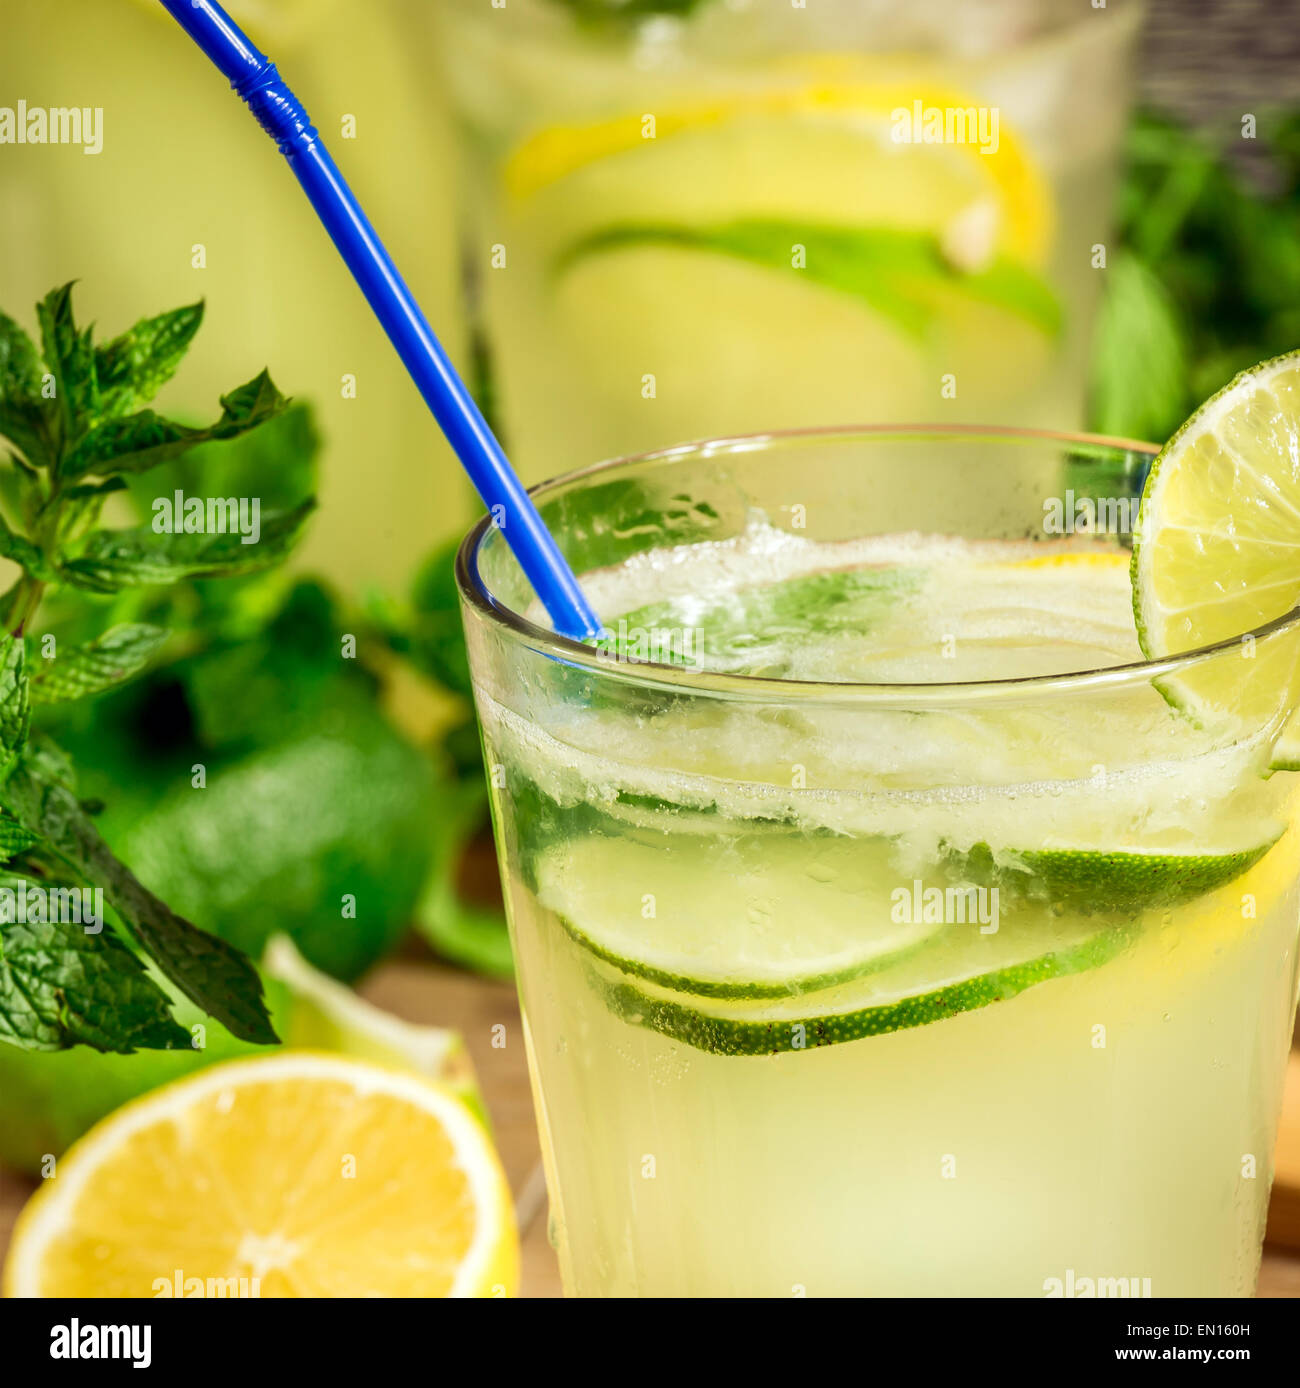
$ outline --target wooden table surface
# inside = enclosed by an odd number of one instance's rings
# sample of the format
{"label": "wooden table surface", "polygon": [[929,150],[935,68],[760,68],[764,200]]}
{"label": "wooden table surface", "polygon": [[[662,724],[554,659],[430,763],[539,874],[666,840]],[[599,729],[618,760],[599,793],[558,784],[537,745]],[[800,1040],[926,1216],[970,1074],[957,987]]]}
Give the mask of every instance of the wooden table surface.
{"label": "wooden table surface", "polygon": [[[374,1002],[412,1021],[455,1027],[465,1036],[491,1114],[497,1144],[517,1201],[523,1248],[523,1296],[554,1297],[562,1294],[555,1257],[547,1238],[545,1196],[518,1009],[513,988],[433,964],[404,962],[389,964],[376,972],[362,991]],[[1283,1125],[1277,1155],[1277,1178],[1257,1295],[1267,1297],[1300,1297],[1300,1051],[1290,1061]],[[12,1223],[33,1185],[26,1179],[0,1169],[0,1253],[6,1243]],[[505,1047],[492,1046],[493,1027],[505,1025]]]}

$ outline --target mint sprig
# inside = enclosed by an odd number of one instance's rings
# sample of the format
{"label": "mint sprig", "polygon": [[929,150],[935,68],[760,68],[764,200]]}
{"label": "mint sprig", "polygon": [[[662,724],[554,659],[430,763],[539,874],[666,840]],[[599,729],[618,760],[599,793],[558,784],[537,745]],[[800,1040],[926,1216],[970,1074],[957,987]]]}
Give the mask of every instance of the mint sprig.
{"label": "mint sprig", "polygon": [[1159,441],[1168,437],[1198,405],[1251,365],[1293,349],[1300,340],[1300,109],[1273,111],[1259,111],[1258,140],[1242,141],[1239,123],[1229,119],[1200,129],[1153,110],[1139,114],[1128,135],[1126,168],[1117,211],[1118,237],[1125,249],[1101,274],[1104,298],[1093,341],[1088,427],[1099,432]]}
{"label": "mint sprig", "polygon": [[118,418],[128,414],[150,399],[173,376],[203,321],[203,305],[198,303],[142,320],[124,334],[95,350],[95,362],[101,412],[105,418]]}
{"label": "mint sprig", "polygon": [[55,660],[43,663],[32,671],[29,680],[31,701],[35,703],[61,703],[104,692],[122,683],[145,668],[166,641],[169,633],[163,628],[148,623],[122,623],[110,629],[92,641],[64,652]]}
{"label": "mint sprig", "polygon": [[256,544],[228,531],[160,533],[150,526],[100,529],[104,501],[135,477],[198,449],[252,432],[289,406],[265,371],[220,398],[220,417],[202,428],[168,418],[148,406],[159,389],[174,375],[202,322],[202,303],[144,319],[103,345],[75,319],[71,284],[52,291],[37,307],[38,343],[14,320],[0,313],[0,436],[9,446],[9,468],[0,491],[0,556],[18,566],[19,576],[0,598],[0,859],[0,886],[24,894],[61,886],[98,887],[119,926],[88,933],[80,922],[23,921],[0,909],[0,1040],[39,1050],[83,1044],[114,1051],[189,1045],[189,1034],[175,1022],[159,975],[239,1038],[256,1042],[275,1041],[256,970],[240,951],[178,915],[139,881],[98,835],[91,806],[78,799],[71,763],[32,724],[32,709],[102,694],[147,668],[169,634],[153,622],[122,621],[75,643],[28,649],[45,596],[58,593],[65,616],[70,597],[89,606],[94,595],[252,572],[281,562],[297,540],[315,503],[309,496],[286,509],[261,512]]}
{"label": "mint sprig", "polygon": [[82,435],[59,470],[62,477],[78,479],[94,472],[106,476],[147,471],[178,456],[200,443],[233,439],[280,413],[287,403],[264,370],[258,377],[221,399],[222,415],[214,424],[205,428],[192,428],[164,418],[148,408],[123,417],[107,417]]}
{"label": "mint sprig", "polygon": [[97,884],[138,945],[177,988],[235,1035],[250,1041],[270,1042],[276,1040],[262,997],[260,979],[245,955],[226,942],[204,932],[175,913],[146,889],[107,847],[69,785],[60,778],[56,764],[37,747],[25,754],[0,795],[21,826],[35,836],[42,849],[53,857],[79,881]]}
{"label": "mint sprig", "polygon": [[266,517],[257,546],[245,545],[238,534],[160,534],[147,527],[96,532],[87,538],[78,555],[62,564],[61,576],[69,585],[106,595],[130,587],[171,584],[190,579],[236,576],[254,572],[281,561],[295,545],[315,504],[310,500],[291,511]]}
{"label": "mint sprig", "polygon": [[19,452],[28,457],[47,457],[55,445],[47,433],[47,411],[42,400],[42,365],[38,351],[23,329],[13,320],[0,312],[0,434],[7,438]]}

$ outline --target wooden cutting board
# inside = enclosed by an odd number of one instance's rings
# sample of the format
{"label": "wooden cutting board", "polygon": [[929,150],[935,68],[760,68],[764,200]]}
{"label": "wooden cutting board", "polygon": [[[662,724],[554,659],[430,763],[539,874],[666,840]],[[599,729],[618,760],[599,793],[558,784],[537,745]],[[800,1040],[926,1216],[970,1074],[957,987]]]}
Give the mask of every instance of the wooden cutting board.
{"label": "wooden cutting board", "polygon": [[[379,969],[362,990],[372,1001],[411,1021],[454,1027],[465,1036],[491,1114],[496,1141],[515,1196],[523,1247],[523,1295],[531,1297],[556,1297],[562,1294],[555,1257],[547,1238],[545,1196],[519,1013],[513,988],[430,963],[399,961]],[[1300,1297],[1300,1051],[1292,1053],[1288,1068],[1285,1105],[1276,1158],[1276,1178],[1258,1295],[1268,1297]],[[0,1253],[5,1245],[13,1222],[33,1183],[0,1169]]]}

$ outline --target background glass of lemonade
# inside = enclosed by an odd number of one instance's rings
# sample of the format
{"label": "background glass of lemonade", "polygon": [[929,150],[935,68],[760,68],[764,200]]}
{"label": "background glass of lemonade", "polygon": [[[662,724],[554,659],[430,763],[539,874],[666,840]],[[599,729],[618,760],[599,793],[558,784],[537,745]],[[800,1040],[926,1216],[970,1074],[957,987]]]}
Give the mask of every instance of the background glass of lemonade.
{"label": "background glass of lemonade", "polygon": [[1285,1059],[1296,1000],[1297,873],[1292,774],[1268,774],[1300,641],[1295,615],[1241,642],[1152,665],[1135,653],[1124,539],[1081,532],[1079,499],[1135,500],[1151,452],[1084,438],[960,428],[796,433],[694,446],[590,469],[540,488],[539,504],[617,642],[604,654],[549,635],[498,532],[483,525],[463,545],[458,566],[561,1268],[568,1292],[581,1295],[1064,1295],[1088,1278],[1107,1295],[1250,1295],[1256,1279]]}
{"label": "background glass of lemonade", "polygon": [[953,419],[1075,427],[1082,424],[1090,321],[1103,281],[1117,158],[1126,118],[1138,7],[1117,0],[1103,9],[1061,0],[916,0],[723,3],[618,5],[560,0],[450,0],[424,8],[458,119],[467,193],[463,231],[482,358],[493,369],[493,401],[515,464],[534,480],[604,457],[752,428],[757,400],[765,427],[807,426],[834,420]]}

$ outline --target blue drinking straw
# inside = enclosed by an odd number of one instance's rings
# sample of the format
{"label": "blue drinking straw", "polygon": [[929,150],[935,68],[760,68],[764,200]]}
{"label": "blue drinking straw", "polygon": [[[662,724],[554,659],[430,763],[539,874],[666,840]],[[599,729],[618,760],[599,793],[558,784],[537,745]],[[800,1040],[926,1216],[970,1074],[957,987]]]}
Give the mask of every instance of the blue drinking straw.
{"label": "blue drinking straw", "polygon": [[224,75],[280,149],[488,509],[498,519],[505,538],[559,633],[579,640],[597,636],[602,630],[576,579],[482,415],[295,95],[281,78],[273,62],[260,52],[215,0],[162,0],[163,5]]}

